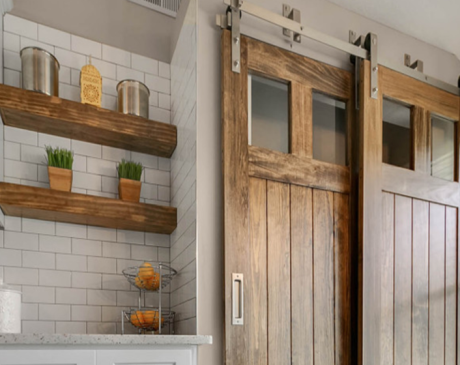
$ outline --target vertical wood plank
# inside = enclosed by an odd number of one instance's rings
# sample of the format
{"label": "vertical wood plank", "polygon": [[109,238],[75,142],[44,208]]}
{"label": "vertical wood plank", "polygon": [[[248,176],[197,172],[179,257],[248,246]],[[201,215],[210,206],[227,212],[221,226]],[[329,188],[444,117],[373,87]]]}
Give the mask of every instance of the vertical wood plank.
{"label": "vertical wood plank", "polygon": [[334,364],[334,263],[333,240],[333,193],[320,190],[313,190],[313,213],[314,281],[314,344],[315,364]]}
{"label": "vertical wood plank", "polygon": [[312,226],[313,222],[312,218],[312,189],[291,185],[291,275],[292,319],[292,365],[313,365],[313,265]]}
{"label": "vertical wood plank", "polygon": [[446,267],[445,272],[445,340],[445,365],[456,365],[456,349],[457,333],[456,328],[457,304],[456,300],[457,290],[457,233],[457,208],[450,207],[446,207],[446,244],[445,263]]}
{"label": "vertical wood plank", "polygon": [[359,196],[358,192],[359,170],[359,141],[359,127],[355,122],[357,110],[355,108],[356,101],[354,95],[355,90],[354,86],[352,96],[347,103],[347,147],[348,163],[350,170],[350,183],[351,189],[349,197],[350,205],[350,256],[351,266],[350,279],[352,284],[350,289],[351,305],[351,326],[352,330],[351,343],[351,364],[358,364],[358,352],[360,352],[358,341],[359,326],[358,323],[359,314],[361,305],[358,305],[361,278],[359,274],[362,270],[362,258],[360,254],[358,242],[358,231],[360,227],[358,225],[358,208]]}
{"label": "vertical wood plank", "polygon": [[291,361],[291,311],[290,274],[291,270],[290,265],[290,202],[289,185],[270,181],[267,181],[267,248],[268,266],[267,270],[268,274],[268,356],[270,364],[285,365],[290,365]]}
{"label": "vertical wood plank", "polygon": [[418,106],[411,107],[412,144],[413,146],[411,153],[412,160],[411,165],[415,171],[430,173],[431,169],[431,126],[429,112]]}
{"label": "vertical wood plank", "polygon": [[395,226],[394,283],[394,365],[404,365],[411,364],[411,328],[412,306],[411,299],[412,281],[412,202],[410,198],[395,195]]}
{"label": "vertical wood plank", "polygon": [[267,199],[266,180],[250,178],[249,183],[249,218],[250,232],[249,257],[250,261],[245,282],[246,287],[245,296],[245,323],[248,339],[248,360],[247,364],[254,365],[267,365],[267,321],[268,317],[267,302],[267,239],[266,235],[267,229],[266,221],[267,213]]}
{"label": "vertical wood plank", "polygon": [[[381,300],[380,254],[382,242],[382,211],[381,207],[382,199],[381,181],[382,173],[382,93],[379,87],[379,99],[372,99],[370,95],[370,80],[371,70],[369,61],[365,60],[360,63],[360,108],[359,112],[360,144],[359,223],[359,243],[362,260],[362,267],[360,275],[362,279],[359,296],[360,306],[362,310],[360,317],[358,340],[359,344],[358,363],[367,364],[380,363],[380,352],[381,326],[380,322]],[[382,75],[381,67],[379,67],[379,80]]]}
{"label": "vertical wood plank", "polygon": [[313,133],[312,110],[312,90],[306,85],[293,81],[290,86],[290,127],[291,153],[298,155],[313,158]]}
{"label": "vertical wood plank", "polygon": [[393,344],[394,322],[394,258],[394,195],[389,193],[383,193],[382,212],[383,210],[383,235],[381,257],[381,283],[382,287],[381,300],[381,335],[380,350],[381,356],[380,361],[380,365],[392,365],[394,352]]}
{"label": "vertical wood plank", "polygon": [[248,77],[247,66],[247,41],[244,37],[241,42],[241,70],[240,74],[232,72],[231,55],[231,33],[225,30],[222,34],[221,56],[222,110],[222,136],[224,212],[224,270],[225,334],[224,339],[225,357],[227,364],[241,364],[247,362],[247,339],[245,335],[245,326],[232,326],[231,322],[232,310],[232,273],[245,273],[249,265],[248,258],[249,239],[248,174],[248,162],[247,105],[248,101],[247,90]]}
{"label": "vertical wood plank", "polygon": [[334,203],[333,213],[334,219],[334,272],[335,294],[335,364],[346,365],[351,364],[351,300],[350,296],[351,282],[351,271],[349,229],[349,200],[347,195],[343,194],[334,193],[333,197]]}
{"label": "vertical wood plank", "polygon": [[428,302],[429,252],[429,203],[424,201],[413,199],[413,255],[412,259],[413,263],[413,270],[412,317],[413,317],[412,328],[412,363],[419,365],[428,365]]}
{"label": "vertical wood plank", "polygon": [[445,318],[444,314],[445,304],[445,291],[444,293],[445,280],[445,207],[437,204],[430,203],[430,243],[429,296],[429,364],[444,364],[444,336]]}

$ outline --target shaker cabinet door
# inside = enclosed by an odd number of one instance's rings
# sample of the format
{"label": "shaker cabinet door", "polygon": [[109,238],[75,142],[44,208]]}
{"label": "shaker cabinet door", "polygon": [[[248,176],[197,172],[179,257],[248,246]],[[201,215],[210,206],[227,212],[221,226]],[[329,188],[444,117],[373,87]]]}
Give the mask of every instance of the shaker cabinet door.
{"label": "shaker cabinet door", "polygon": [[95,365],[95,350],[24,350],[17,348],[19,349],[7,350],[0,350],[0,365]]}
{"label": "shaker cabinet door", "polygon": [[151,350],[136,349],[116,350],[101,350],[97,351],[97,365],[172,365],[196,365],[196,347],[172,347],[170,348],[166,348]]}

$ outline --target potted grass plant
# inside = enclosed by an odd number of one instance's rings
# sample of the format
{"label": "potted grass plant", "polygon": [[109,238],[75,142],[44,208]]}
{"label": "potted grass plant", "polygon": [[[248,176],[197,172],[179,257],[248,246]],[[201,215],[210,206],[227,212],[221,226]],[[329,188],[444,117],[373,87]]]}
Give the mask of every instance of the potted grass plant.
{"label": "potted grass plant", "polygon": [[141,181],[140,181],[143,169],[143,164],[130,161],[123,160],[118,164],[117,171],[118,169],[119,185],[118,189],[119,191],[119,196],[121,200],[135,202],[139,202],[141,189]]}
{"label": "potted grass plant", "polygon": [[66,149],[57,148],[53,148],[50,146],[46,146],[46,151],[48,166],[48,172],[50,184],[51,189],[70,192],[72,187],[72,174],[73,156],[73,152]]}

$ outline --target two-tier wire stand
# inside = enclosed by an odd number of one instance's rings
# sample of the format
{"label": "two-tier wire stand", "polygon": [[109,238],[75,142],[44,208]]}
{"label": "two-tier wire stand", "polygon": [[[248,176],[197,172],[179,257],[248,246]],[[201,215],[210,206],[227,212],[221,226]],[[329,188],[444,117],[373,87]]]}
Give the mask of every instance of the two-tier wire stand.
{"label": "two-tier wire stand", "polygon": [[[170,283],[177,273],[172,267],[160,262],[150,262],[136,267],[130,267],[123,270],[123,274],[127,279],[131,285],[139,290],[138,307],[127,310],[122,310],[122,334],[125,334],[125,323],[127,322],[138,328],[139,334],[162,334],[162,329],[169,328],[168,334],[174,334],[174,325],[175,313],[168,308],[163,306],[162,296],[164,290]],[[148,307],[142,304],[142,299],[145,303],[145,293],[153,293],[158,292],[158,307]],[[146,273],[155,273],[152,276],[146,279]]]}

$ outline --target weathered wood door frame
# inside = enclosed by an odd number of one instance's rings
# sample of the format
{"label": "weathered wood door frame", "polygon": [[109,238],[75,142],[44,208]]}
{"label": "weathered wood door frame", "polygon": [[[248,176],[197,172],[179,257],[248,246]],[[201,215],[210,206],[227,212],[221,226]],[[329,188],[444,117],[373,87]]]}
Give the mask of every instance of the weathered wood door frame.
{"label": "weathered wood door frame", "polygon": [[[224,201],[224,299],[225,309],[224,360],[226,365],[267,364],[267,357],[270,364],[283,365],[287,357],[271,352],[267,345],[267,323],[260,323],[268,313],[258,307],[258,301],[267,289],[267,284],[250,269],[259,266],[259,257],[249,250],[254,234],[249,230],[250,222],[265,214],[251,210],[250,199],[265,199],[265,194],[257,195],[261,190],[257,187],[258,181],[267,181],[267,189],[276,182],[291,184],[291,194],[296,194],[302,186],[312,190],[305,195],[299,194],[298,202],[290,207],[301,213],[311,197],[311,191],[326,191],[347,197],[341,204],[346,204],[345,217],[338,217],[349,222],[350,209],[351,177],[350,166],[340,166],[313,159],[312,91],[318,91],[344,101],[347,105],[347,138],[348,160],[352,157],[350,139],[354,116],[353,79],[351,73],[246,37],[241,37],[240,74],[232,72],[231,57],[231,35],[229,31],[222,31],[222,134]],[[290,153],[286,154],[259,147],[248,145],[248,75],[250,71],[270,78],[286,81],[290,86]],[[339,300],[347,304],[346,313],[342,313],[343,306],[338,304],[333,318],[324,319],[319,316],[318,321],[331,320],[336,328],[332,346],[328,346],[327,359],[333,358],[336,364],[350,364],[351,354],[350,286],[336,294]],[[310,326],[293,326],[292,345],[289,356],[294,364],[325,364],[331,361],[322,361],[321,347],[319,343],[314,350],[302,345],[302,340],[312,335]],[[244,273],[244,326],[232,326],[232,273]],[[337,275],[337,281],[344,280],[350,285],[351,262],[346,261],[344,267],[332,270],[343,270],[342,276]],[[352,242],[347,233],[345,249],[349,259]],[[295,314],[295,304],[304,305],[301,301],[294,298],[293,315]],[[349,334],[346,338],[338,335],[341,330]],[[342,233],[337,231],[331,235],[340,237]],[[246,330],[252,326],[261,332]],[[271,232],[260,232],[261,236]],[[280,336],[291,335],[280,332]],[[266,256],[266,251],[258,254]],[[277,341],[276,335],[271,341]],[[321,235],[321,230],[315,233]]]}
{"label": "weathered wood door frame", "polygon": [[[371,99],[370,94],[370,62],[363,61],[360,70],[360,106],[359,117],[360,139],[359,236],[360,258],[360,314],[359,363],[366,365],[382,364],[389,365],[402,363],[409,357],[413,364],[426,364],[429,357],[429,364],[459,363],[458,344],[458,264],[459,260],[458,239],[458,209],[460,205],[459,166],[459,97],[445,92],[379,65],[379,92],[378,99]],[[395,216],[385,217],[383,213],[387,204],[396,204],[388,200],[389,193],[399,197],[412,199],[414,206],[406,209],[418,209],[426,203],[445,210],[446,219],[455,219],[457,224],[455,233],[457,237],[451,237],[456,245],[456,269],[455,317],[445,321],[447,325],[443,330],[443,360],[438,359],[423,346],[423,342],[430,338],[417,338],[418,334],[417,326],[414,327],[414,313],[411,314],[411,335],[403,335],[403,331],[388,321],[388,316],[395,316],[394,302],[395,280],[393,271],[386,266],[396,254],[386,243],[395,234],[393,226],[389,227],[384,222],[395,220]],[[382,163],[382,108],[384,96],[411,105],[411,169],[405,169]],[[445,181],[431,176],[431,134],[430,113],[441,115],[456,121],[455,162],[454,182]],[[419,232],[414,227],[410,240],[417,240]],[[400,342],[408,341],[410,345],[410,353],[406,344]],[[412,283],[412,289],[418,283]],[[411,265],[413,281],[414,273]],[[432,233],[430,240],[435,238]],[[421,346],[420,350],[413,347]]]}

